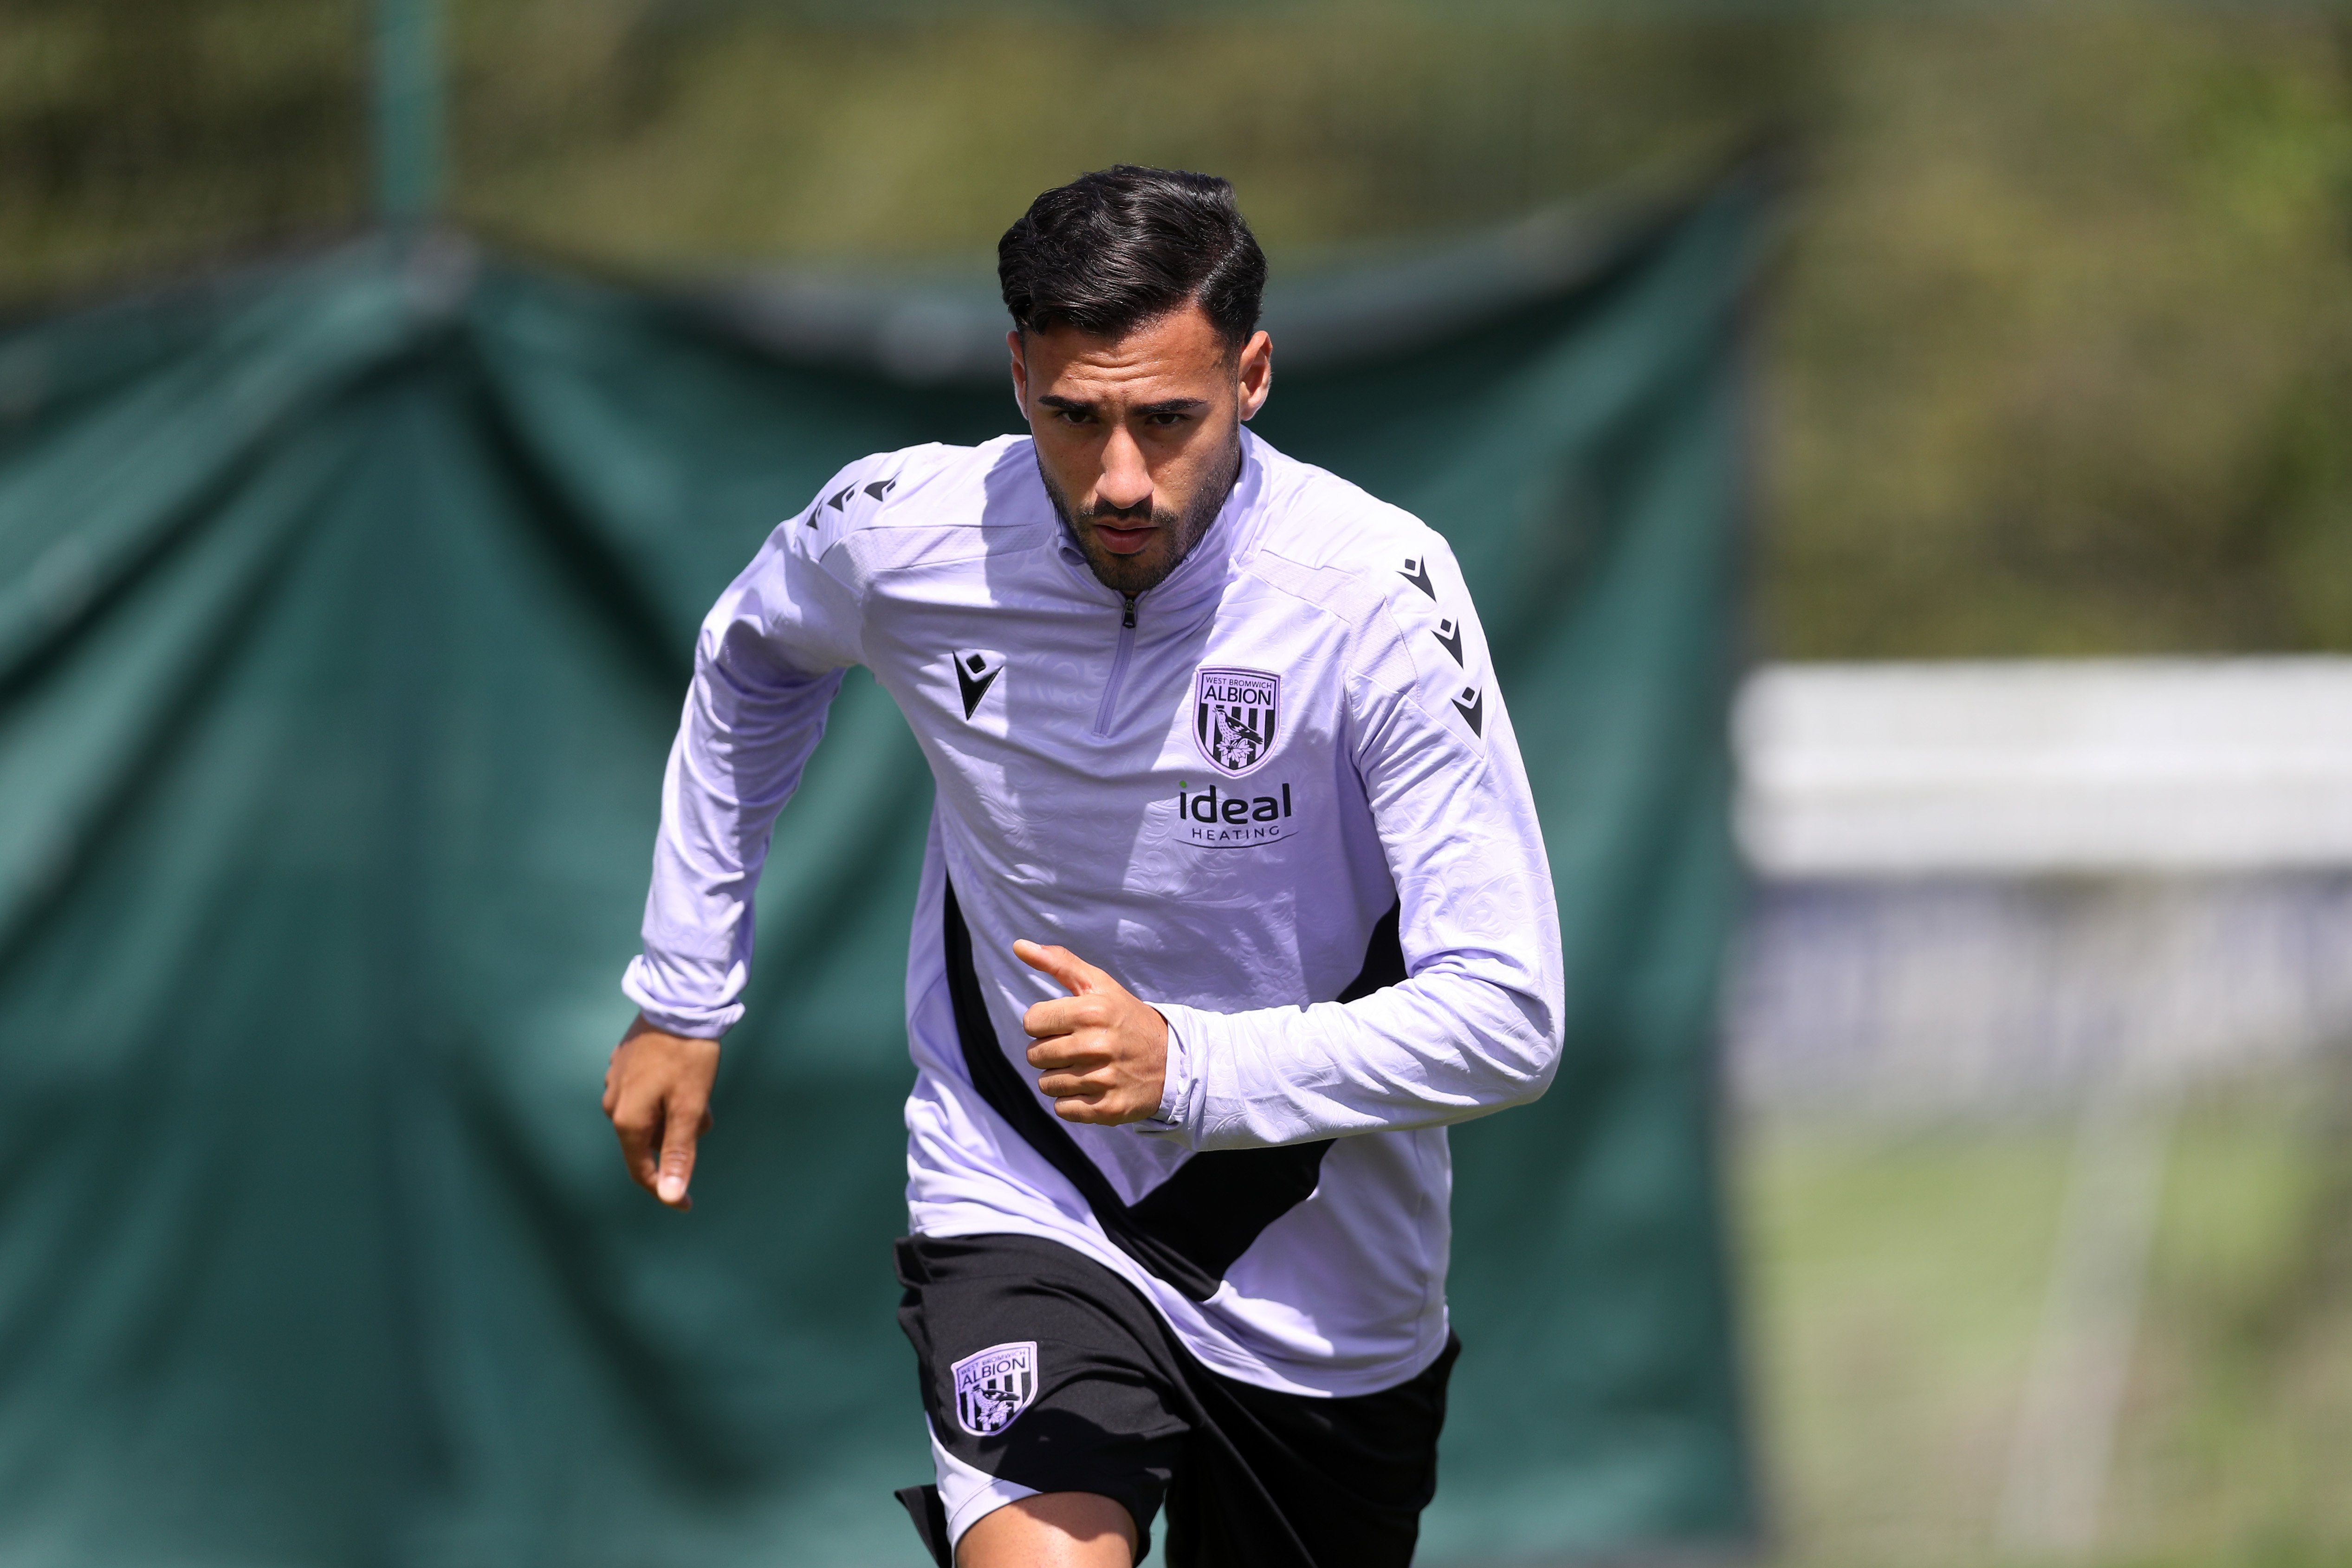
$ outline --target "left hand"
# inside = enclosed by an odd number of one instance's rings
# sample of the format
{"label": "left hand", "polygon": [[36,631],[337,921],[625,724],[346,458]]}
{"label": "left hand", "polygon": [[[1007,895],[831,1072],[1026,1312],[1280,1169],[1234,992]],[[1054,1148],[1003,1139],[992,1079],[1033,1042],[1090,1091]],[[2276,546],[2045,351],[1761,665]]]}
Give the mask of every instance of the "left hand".
{"label": "left hand", "polygon": [[1156,1117],[1164,1093],[1168,1026],[1161,1014],[1134,996],[1109,975],[1058,946],[1048,947],[1024,940],[1013,944],[1014,956],[1061,984],[1072,994],[1034,1005],[1024,1015],[1022,1026],[1036,1041],[1026,1053],[1030,1065],[1042,1070],[1037,1087],[1054,1101],[1056,1114],[1070,1121],[1113,1126]]}
{"label": "left hand", "polygon": [[631,1177],[672,1209],[688,1210],[693,1206],[688,1191],[699,1139],[712,1129],[712,1118],[708,1109],[719,1056],[718,1040],[669,1035],[639,1016],[629,1027],[608,1062],[603,1105],[618,1135]]}

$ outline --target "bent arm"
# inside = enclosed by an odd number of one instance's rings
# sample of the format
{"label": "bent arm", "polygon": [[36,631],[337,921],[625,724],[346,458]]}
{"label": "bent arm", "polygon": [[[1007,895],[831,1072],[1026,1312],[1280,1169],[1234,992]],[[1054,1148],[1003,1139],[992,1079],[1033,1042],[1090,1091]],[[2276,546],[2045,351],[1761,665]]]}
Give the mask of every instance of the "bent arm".
{"label": "bent arm", "polygon": [[1536,813],[1501,698],[1489,678],[1480,682],[1483,735],[1443,707],[1460,688],[1454,676],[1437,693],[1364,683],[1358,762],[1399,898],[1400,935],[1408,979],[1356,1001],[1223,1014],[1158,1003],[1173,1035],[1162,1116],[1193,1149],[1276,1145],[1369,1131],[1410,1129],[1460,1121],[1537,1098],[1551,1081],[1562,1043],[1562,972],[1557,911]]}
{"label": "bent arm", "polygon": [[846,591],[811,552],[820,541],[798,539],[787,522],[715,605],[698,638],[695,672],[665,773],[661,817],[642,931],[644,949],[626,969],[622,986],[651,1026],[672,1036],[716,1038],[739,1020],[754,941],[752,900],[776,817],[795,789],[819,739],[845,668],[857,659],[856,610]]}

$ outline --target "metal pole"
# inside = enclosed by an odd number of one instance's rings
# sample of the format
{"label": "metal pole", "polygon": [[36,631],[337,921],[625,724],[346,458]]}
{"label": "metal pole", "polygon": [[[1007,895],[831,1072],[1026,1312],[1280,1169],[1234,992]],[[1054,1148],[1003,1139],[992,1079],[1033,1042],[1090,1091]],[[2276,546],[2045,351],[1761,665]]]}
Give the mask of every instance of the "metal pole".
{"label": "metal pole", "polygon": [[2043,1563],[2082,1563],[2097,1552],[2103,1504],[2128,1386],[2150,1251],[2158,1226],[2168,1153],[2177,1110],[2173,1086],[2134,1084],[2126,1081],[2094,1089],[2082,1118],[2058,1247],[2033,1362],[2011,1445],[2009,1471],[2000,1504],[1996,1539],[2010,1553]]}
{"label": "metal pole", "polygon": [[413,227],[434,217],[440,201],[442,178],[442,95],[436,0],[375,0],[373,47],[375,205],[379,223],[396,227]]}

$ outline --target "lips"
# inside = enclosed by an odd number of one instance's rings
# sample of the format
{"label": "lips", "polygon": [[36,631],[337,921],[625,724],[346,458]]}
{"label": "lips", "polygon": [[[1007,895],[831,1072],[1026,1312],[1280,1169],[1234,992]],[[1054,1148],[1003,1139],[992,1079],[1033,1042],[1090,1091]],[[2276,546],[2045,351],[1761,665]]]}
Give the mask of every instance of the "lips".
{"label": "lips", "polygon": [[1094,525],[1097,537],[1110,552],[1119,554],[1136,554],[1146,547],[1154,530],[1150,525],[1129,528],[1117,527],[1097,521]]}

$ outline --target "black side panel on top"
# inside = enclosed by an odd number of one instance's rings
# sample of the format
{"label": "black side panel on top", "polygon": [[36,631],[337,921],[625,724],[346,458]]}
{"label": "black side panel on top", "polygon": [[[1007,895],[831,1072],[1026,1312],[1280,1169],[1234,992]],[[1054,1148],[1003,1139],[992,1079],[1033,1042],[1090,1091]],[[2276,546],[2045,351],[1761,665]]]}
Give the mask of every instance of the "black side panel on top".
{"label": "black side panel on top", "polygon": [[[944,939],[950,997],[966,1068],[983,1100],[1084,1195],[1108,1236],[1141,1266],[1198,1302],[1213,1296],[1228,1268],[1267,1226],[1314,1192],[1330,1140],[1280,1147],[1196,1152],[1132,1207],[1121,1203],[1107,1179],[1004,1055],[991,1024],[972,962],[971,940],[950,882],[944,889]],[[1363,968],[1335,1000],[1349,1002],[1406,979],[1395,907],[1374,927]]]}
{"label": "black side panel on top", "polygon": [[944,889],[944,943],[950,998],[966,1068],[982,1098],[1083,1194],[1109,1237],[1147,1269],[1196,1300],[1206,1301],[1217,1289],[1222,1276],[1206,1272],[1185,1257],[1132,1224],[1128,1210],[1104,1175],[1004,1054],[989,1018],[973,964],[970,936],[950,881]]}
{"label": "black side panel on top", "polygon": [[1342,1004],[1350,1003],[1372,994],[1377,990],[1403,983],[1408,978],[1401,944],[1401,905],[1394,905],[1376,924],[1368,942],[1365,961],[1360,972],[1334,999]]}

